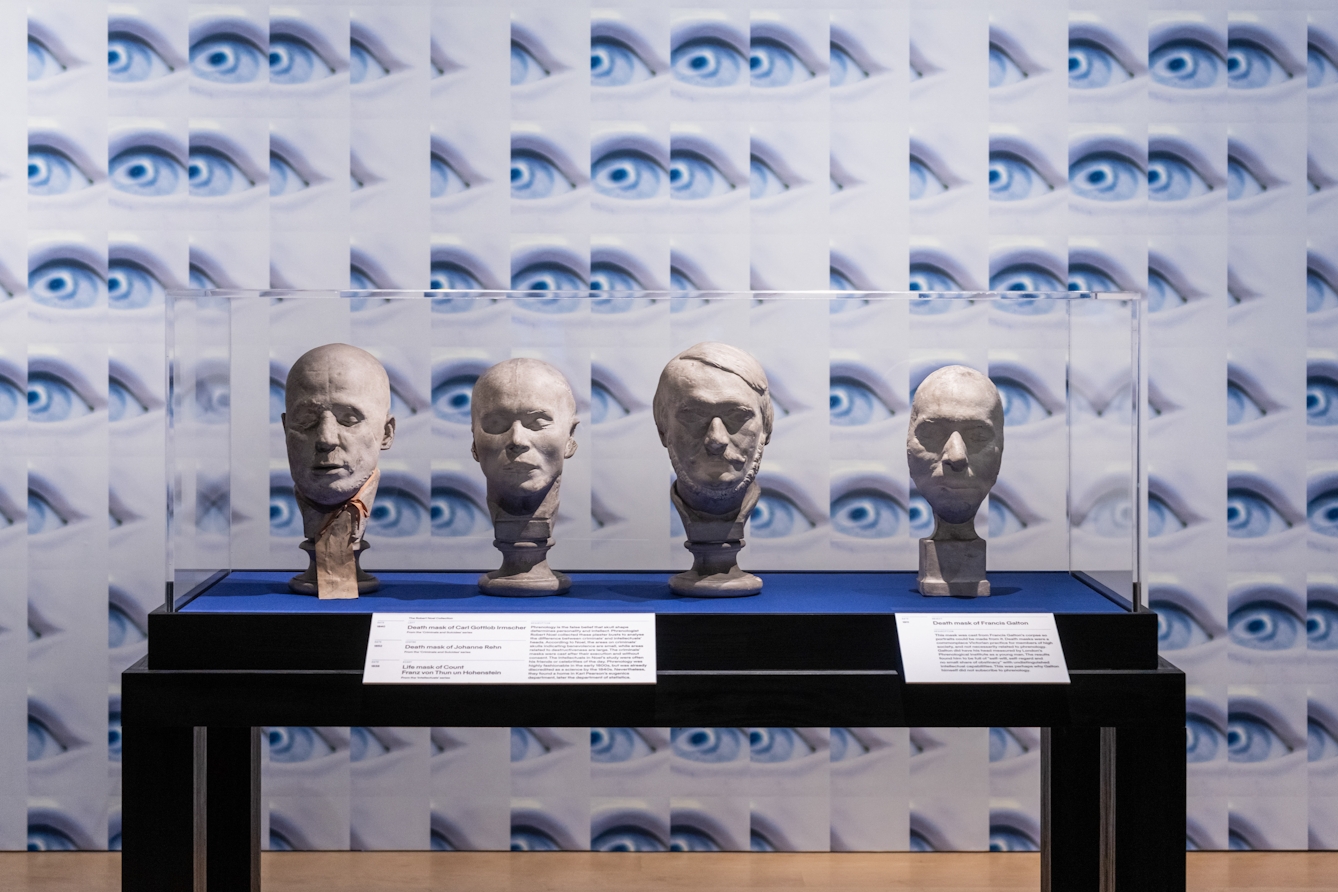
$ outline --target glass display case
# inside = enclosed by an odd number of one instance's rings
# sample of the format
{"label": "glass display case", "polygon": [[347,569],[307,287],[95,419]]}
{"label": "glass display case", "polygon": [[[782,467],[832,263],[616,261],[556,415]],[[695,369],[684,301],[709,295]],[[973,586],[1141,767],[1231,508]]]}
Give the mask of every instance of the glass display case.
{"label": "glass display case", "polygon": [[942,365],[963,364],[987,373],[1000,390],[1006,420],[1002,471],[975,524],[988,543],[988,570],[1083,574],[1132,606],[1138,606],[1147,509],[1142,440],[1146,409],[1146,380],[1141,354],[1142,297],[1134,293],[582,292],[180,291],[167,294],[169,529],[167,611],[201,583],[229,571],[302,570],[308,562],[280,423],[288,368],[305,350],[334,341],[353,344],[375,354],[389,373],[397,430],[393,448],[382,454],[380,490],[368,526],[363,568],[373,571],[485,571],[499,564],[479,466],[471,456],[470,396],[473,383],[488,366],[513,356],[541,358],[564,372],[577,399],[579,450],[567,460],[550,564],[565,571],[680,571],[692,563],[669,492],[673,471],[652,419],[651,402],[664,363],[698,341],[722,341],[754,354],[769,377],[776,418],[759,476],[763,495],[751,517],[739,564],[750,571],[915,571],[918,539],[932,534],[933,515],[910,481],[905,446],[910,404],[919,382]]}

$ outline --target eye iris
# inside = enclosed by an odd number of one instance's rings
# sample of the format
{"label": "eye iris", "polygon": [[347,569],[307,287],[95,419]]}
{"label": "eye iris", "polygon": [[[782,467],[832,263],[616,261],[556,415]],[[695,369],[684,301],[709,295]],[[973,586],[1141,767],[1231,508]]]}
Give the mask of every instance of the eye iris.
{"label": "eye iris", "polygon": [[598,160],[593,167],[592,174],[595,190],[609,197],[634,200],[656,197],[660,192],[664,169],[649,158],[636,152],[612,152]]}
{"label": "eye iris", "polygon": [[901,520],[904,513],[900,506],[884,493],[869,490],[849,493],[835,500],[832,505],[831,516],[833,528],[840,533],[860,538],[887,538],[901,534]]}
{"label": "eye iris", "polygon": [[1078,160],[1070,167],[1070,183],[1075,194],[1085,198],[1103,201],[1120,201],[1134,198],[1137,193],[1141,173],[1133,163],[1115,153],[1094,153]]}
{"label": "eye iris", "polygon": [[[693,39],[679,46],[671,55],[671,62],[676,79],[692,85],[711,88],[731,86],[738,81],[742,68],[742,56],[737,50],[723,42],[710,39]],[[751,57],[749,63],[751,69],[752,63]]]}
{"label": "eye iris", "polygon": [[1103,48],[1094,43],[1086,41],[1070,42],[1068,62],[1069,84],[1071,88],[1084,89],[1093,89],[1103,87],[1110,83],[1116,71],[1116,64],[1112,55]]}
{"label": "eye iris", "polygon": [[113,158],[109,166],[110,178],[113,186],[120,191],[147,197],[160,197],[177,192],[180,179],[181,164],[174,158],[157,149],[137,147],[125,150]]}

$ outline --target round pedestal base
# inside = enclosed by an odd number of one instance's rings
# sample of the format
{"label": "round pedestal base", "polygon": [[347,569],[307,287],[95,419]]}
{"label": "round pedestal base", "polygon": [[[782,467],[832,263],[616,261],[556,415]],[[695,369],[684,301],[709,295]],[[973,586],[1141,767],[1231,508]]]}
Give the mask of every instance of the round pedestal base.
{"label": "round pedestal base", "polygon": [[516,597],[535,597],[563,593],[570,589],[572,583],[570,577],[560,572],[551,570],[545,565],[542,569],[536,568],[524,573],[502,576],[500,570],[481,575],[478,580],[479,589],[489,595]]}

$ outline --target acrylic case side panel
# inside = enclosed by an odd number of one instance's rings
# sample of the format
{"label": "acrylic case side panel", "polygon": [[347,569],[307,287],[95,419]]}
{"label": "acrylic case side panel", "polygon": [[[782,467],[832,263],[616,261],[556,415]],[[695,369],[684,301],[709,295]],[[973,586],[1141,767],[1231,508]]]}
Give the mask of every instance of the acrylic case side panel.
{"label": "acrylic case side panel", "polygon": [[167,448],[168,527],[167,578],[177,599],[218,571],[230,569],[232,521],[231,472],[231,366],[232,328],[229,301],[220,298],[168,296],[166,322],[168,383]]}
{"label": "acrylic case side panel", "polygon": [[1069,426],[1069,569],[1088,574],[1133,604],[1139,595],[1140,569],[1140,543],[1145,537],[1147,510],[1140,445],[1146,409],[1146,376],[1141,364],[1140,302],[1129,299],[1102,299],[1071,305],[1068,316],[1069,334],[1068,408]]}

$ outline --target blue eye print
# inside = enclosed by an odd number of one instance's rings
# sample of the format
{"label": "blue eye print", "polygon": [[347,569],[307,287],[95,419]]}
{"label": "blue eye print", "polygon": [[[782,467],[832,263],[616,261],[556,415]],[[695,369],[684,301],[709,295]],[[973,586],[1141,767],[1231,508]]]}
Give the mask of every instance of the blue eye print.
{"label": "blue eye print", "polygon": [[510,49],[510,85],[514,86],[531,83],[548,77],[550,73],[537,59],[533,54],[518,42],[512,41]]}
{"label": "blue eye print", "polygon": [[669,174],[671,199],[694,200],[714,197],[731,191],[735,188],[714,163],[698,153],[687,151],[672,151]]}
{"label": "blue eye print", "polygon": [[741,729],[729,727],[723,728],[697,728],[671,728],[671,743],[674,755],[690,761],[708,763],[722,763],[736,761],[745,751],[746,735]]}
{"label": "blue eye print", "polygon": [[130,33],[112,31],[108,36],[108,77],[111,82],[138,82],[166,76],[173,70],[159,54],[143,39]]}
{"label": "blue eye print", "polygon": [[270,38],[268,58],[270,83],[282,85],[302,84],[328,77],[334,73],[331,67],[310,44],[300,38],[290,35],[274,35]]}
{"label": "blue eye print", "polygon": [[[352,40],[350,47],[350,56],[349,75],[351,84],[356,85],[381,79],[389,75],[389,71],[368,47],[357,40]],[[514,82],[514,48],[513,50],[513,84]]]}
{"label": "blue eye print", "polygon": [[29,36],[27,42],[27,81],[34,81],[49,78],[64,72],[66,68],[47,47],[33,37]]}
{"label": "blue eye print", "polygon": [[66,380],[55,374],[43,372],[29,374],[27,390],[27,415],[29,421],[41,423],[63,421],[90,414],[93,409]]}
{"label": "blue eye print", "polygon": [[471,409],[472,391],[478,375],[459,375],[444,380],[432,388],[432,402],[434,414],[442,420],[460,424],[469,424],[471,419]]}
{"label": "blue eye print", "polygon": [[1232,381],[1228,381],[1227,390],[1227,425],[1232,426],[1256,420],[1268,413],[1254,400],[1244,388]]}
{"label": "blue eye print", "polygon": [[446,835],[435,829],[430,830],[429,851],[457,851],[458,847],[449,840]]}
{"label": "blue eye print", "polygon": [[217,285],[211,277],[195,264],[191,264],[189,268],[188,284],[189,288],[196,290],[212,290],[217,288]]}
{"label": "blue eye print", "polygon": [[774,88],[787,86],[814,78],[814,73],[810,71],[792,50],[781,42],[771,38],[756,38],[751,41],[749,55],[750,83],[755,88]]}
{"label": "blue eye print", "polygon": [[[954,292],[962,290],[960,284],[945,271],[933,264],[920,262],[911,264],[909,268],[908,290],[927,292]],[[934,301],[926,299],[912,302],[911,313],[934,314],[951,311],[955,305],[947,301]]]}
{"label": "blue eye print", "polygon": [[1114,279],[1096,266],[1082,263],[1069,263],[1067,285],[1068,291],[1089,292],[1112,291],[1118,290],[1118,286]]}
{"label": "blue eye print", "polygon": [[[1291,527],[1290,523],[1280,515],[1268,499],[1251,490],[1243,488],[1228,489],[1227,516],[1228,536],[1236,538],[1255,538],[1280,532]],[[1334,521],[1338,525],[1338,516]]]}
{"label": "blue eye print", "polygon": [[1132,507],[1127,494],[1116,492],[1104,496],[1096,502],[1079,525],[1080,528],[1098,536],[1107,537],[1123,537],[1128,535],[1132,527]]}
{"label": "blue eye print", "polygon": [[309,184],[286,159],[276,153],[271,153],[269,161],[269,188],[271,197],[294,193],[308,188]]}
{"label": "blue eye print", "polygon": [[1231,639],[1236,645],[1257,650],[1285,650],[1294,647],[1300,637],[1301,620],[1280,604],[1268,601],[1256,601],[1242,606],[1232,611],[1229,617],[1228,624]]}
{"label": "blue eye print", "polygon": [[[1061,283],[1061,279],[1045,268],[1035,264],[1021,263],[1007,266],[992,275],[989,284],[991,290],[1003,293],[1061,292],[1066,290],[1066,283]],[[1053,302],[1039,299],[1034,298],[1008,299],[997,301],[992,305],[999,310],[1016,315],[1042,315],[1052,312],[1056,306]]]}
{"label": "blue eye print", "polygon": [[230,406],[230,385],[226,373],[215,373],[200,377],[195,384],[194,417],[204,423],[215,424],[225,423],[229,420]]}
{"label": "blue eye print", "polygon": [[[849,276],[832,266],[829,270],[829,290],[838,291],[847,291],[851,292],[859,290]],[[840,312],[841,310],[834,305],[832,312]],[[844,304],[842,304],[840,309],[844,309]],[[843,298],[840,300],[843,302],[847,299]]]}
{"label": "blue eye print", "polygon": [[1253,41],[1243,40],[1228,40],[1227,66],[1228,87],[1239,89],[1256,89],[1281,83],[1291,78],[1291,74],[1285,70],[1271,52]]}
{"label": "blue eye print", "polygon": [[510,169],[511,198],[525,200],[539,199],[572,191],[575,187],[560,171],[553,162],[540,153],[528,150],[512,151]]}
{"label": "blue eye print", "polygon": [[1007,377],[996,377],[992,379],[999,393],[1002,403],[1005,426],[1019,426],[1039,421],[1053,414],[1026,385]]}
{"label": "blue eye print", "polygon": [[1338,649],[1338,605],[1326,601],[1309,600],[1306,620],[1307,644],[1309,649],[1324,650]]}
{"label": "blue eye print", "polygon": [[360,762],[389,753],[390,749],[369,729],[365,727],[351,727],[350,732],[350,762]]}
{"label": "blue eye print", "polygon": [[36,145],[29,147],[27,170],[28,194],[46,196],[64,194],[86,188],[91,185],[91,180],[67,155],[51,147]]}
{"label": "blue eye print", "polygon": [[161,283],[145,268],[132,262],[123,260],[115,260],[110,263],[107,281],[109,307],[115,309],[137,309],[153,305],[162,305],[165,299],[165,291]]}
{"label": "blue eye print", "polygon": [[868,746],[859,740],[850,729],[842,727],[830,727],[829,761],[834,763],[851,760],[866,754],[870,751]]}
{"label": "blue eye print", "polygon": [[34,302],[46,306],[64,309],[81,309],[91,307],[98,303],[106,287],[104,281],[93,269],[78,261],[57,259],[43,264],[29,274],[29,292]]}
{"label": "blue eye print", "polygon": [[914,201],[940,194],[947,191],[948,187],[933,171],[928,165],[918,158],[912,155],[909,162],[909,199]]}
{"label": "blue eye print", "polygon": [[749,730],[750,761],[756,763],[777,763],[795,760],[812,754],[815,750],[794,728],[753,728]]}
{"label": "blue eye print", "polygon": [[989,513],[988,536],[992,538],[997,538],[1018,532],[1026,528],[1027,524],[1002,500],[997,496],[991,496],[989,500]]}
{"label": "blue eye print", "polygon": [[1154,313],[1177,307],[1188,303],[1187,298],[1162,275],[1154,270],[1148,270],[1148,296],[1147,303],[1149,312]]}
{"label": "blue eye print", "polygon": [[551,835],[535,827],[522,825],[512,825],[510,839],[510,851],[516,852],[525,851],[561,851],[560,845]]}
{"label": "blue eye print", "polygon": [[666,171],[655,161],[641,152],[626,150],[609,152],[592,164],[591,177],[594,191],[612,198],[636,200],[662,197],[666,194],[669,177]]}
{"label": "blue eye print", "polygon": [[872,489],[850,491],[832,502],[830,514],[833,529],[839,533],[853,537],[875,539],[892,537],[901,534],[902,523],[906,516],[906,511],[891,497],[880,491]]}
{"label": "blue eye print", "polygon": [[1225,735],[1207,719],[1189,712],[1186,718],[1186,761],[1191,763],[1213,762],[1225,741]]}
{"label": "blue eye print", "polygon": [[602,763],[619,763],[651,755],[654,751],[642,735],[633,728],[627,727],[591,727],[590,733],[591,761]]}
{"label": "blue eye print", "polygon": [[1228,758],[1230,762],[1260,762],[1289,754],[1291,750],[1267,722],[1247,713],[1230,713],[1227,730]]}
{"label": "blue eye print", "polygon": [[[447,261],[436,261],[431,266],[429,288],[434,291],[447,290],[459,290],[474,291],[482,288],[480,281],[471,273],[461,265]],[[448,298],[434,299],[433,306],[434,311],[439,311],[437,304],[442,301],[449,302],[456,299]],[[468,309],[473,303],[469,303],[462,309]]]}
{"label": "blue eye print", "polygon": [[302,518],[296,500],[293,488],[288,486],[272,486],[270,490],[269,510],[270,532],[271,537],[300,537],[304,535]]}
{"label": "blue eye print", "polygon": [[1028,76],[1007,52],[997,44],[991,43],[989,47],[989,76],[988,83],[990,88],[1000,87],[1019,82]]}
{"label": "blue eye print", "polygon": [[671,52],[671,67],[675,79],[691,85],[710,88],[733,86],[739,79],[744,60],[743,55],[729,43],[713,38],[695,38],[681,44]]}
{"label": "blue eye print", "polygon": [[187,168],[188,172],[190,195],[197,197],[214,197],[238,193],[251,188],[254,184],[242,171],[238,165],[221,152],[210,149],[191,149]]}
{"label": "blue eye print", "polygon": [[67,751],[67,746],[60,742],[45,723],[29,714],[27,721],[27,761],[31,762],[51,758]]}
{"label": "blue eye print", "polygon": [[466,494],[452,487],[434,487],[431,492],[430,516],[431,520],[431,534],[435,536],[454,537],[469,536],[483,530],[488,519],[488,513]]}
{"label": "blue eye print", "polygon": [[1338,68],[1330,58],[1313,44],[1309,44],[1307,54],[1307,88],[1314,88],[1325,86],[1338,82]]}
{"label": "blue eye print", "polygon": [[1308,425],[1327,426],[1338,424],[1338,380],[1324,376],[1312,375],[1307,378],[1306,403],[1306,420]]}
{"label": "blue eye print", "polygon": [[109,165],[109,178],[113,188],[134,195],[148,197],[158,197],[174,194],[179,190],[183,171],[181,163],[165,151],[148,146],[136,146],[122,151],[112,158]]}
{"label": "blue eye print", "polygon": [[1026,754],[1029,750],[1014,733],[1005,727],[990,727],[989,732],[989,761],[993,763],[1018,757]]}
{"label": "blue eye print", "polygon": [[335,753],[334,749],[314,728],[306,726],[277,726],[264,729],[269,745],[269,758],[272,763],[299,763]]}
{"label": "blue eye print", "polygon": [[417,498],[401,488],[391,487],[381,489],[378,493],[368,519],[367,530],[369,535],[397,538],[416,535],[424,525],[424,520],[430,520],[429,509]]}
{"label": "blue eye print", "polygon": [[1173,533],[1186,528],[1187,524],[1162,498],[1154,494],[1148,496],[1148,538],[1155,538]]}
{"label": "blue eye print", "polygon": [[766,836],[755,830],[750,831],[749,847],[749,851],[754,852],[773,852],[778,851],[776,847]]}
{"label": "blue eye print", "polygon": [[1307,762],[1315,762],[1338,758],[1338,741],[1331,732],[1319,722],[1312,718],[1307,721]]}
{"label": "blue eye print", "polygon": [[148,409],[123,382],[113,377],[109,379],[108,394],[108,421],[113,423],[146,414]]}
{"label": "blue eye print", "polygon": [[[587,284],[575,271],[561,264],[548,262],[531,265],[514,274],[511,283],[511,289],[516,291],[539,292],[582,292],[587,290]],[[577,310],[577,301],[552,299],[541,303],[534,301],[528,301],[525,306],[532,309],[541,309],[550,312],[567,312]]]}
{"label": "blue eye print", "polygon": [[1312,531],[1321,535],[1333,537],[1338,537],[1338,490],[1330,490],[1309,501],[1307,508],[1307,517],[1309,525]]}
{"label": "blue eye print", "polygon": [[937,851],[925,835],[913,829],[909,833],[909,839],[908,850],[912,852],[930,852]]}
{"label": "blue eye print", "polygon": [[750,159],[750,198],[755,200],[774,196],[787,191],[789,187],[774,170],[771,166],[754,154]]}
{"label": "blue eye print", "polygon": [[1079,39],[1070,41],[1068,52],[1068,80],[1070,88],[1079,89],[1096,89],[1129,80],[1132,76],[1119,62],[1111,52],[1095,41]]}
{"label": "blue eye print", "polygon": [[1097,152],[1084,156],[1069,166],[1069,181],[1072,192],[1079,197],[1100,201],[1124,201],[1138,197],[1140,181],[1145,179],[1145,175],[1136,164],[1120,154],[1109,152]]}
{"label": "blue eye print", "polygon": [[1205,44],[1195,40],[1180,39],[1170,41],[1155,49],[1149,56],[1150,75],[1153,81],[1164,86],[1180,89],[1203,89],[1219,84],[1221,72],[1226,66],[1219,54]]}
{"label": "blue eye print", "polygon": [[281,833],[275,830],[271,829],[269,835],[269,851],[295,851],[294,844]]}
{"label": "blue eye print", "polygon": [[109,760],[117,762],[122,761],[122,722],[120,710],[109,712],[109,728],[108,732]]}
{"label": "blue eye print", "polygon": [[1034,852],[1039,851],[1039,844],[1020,829],[1007,825],[999,825],[991,824],[989,828],[989,852]]}
{"label": "blue eye print", "polygon": [[526,727],[512,727],[510,731],[510,761],[513,763],[530,760],[547,754],[551,751],[549,746],[543,743],[531,729]]}
{"label": "blue eye print", "polygon": [[1033,165],[1021,157],[1007,152],[991,152],[988,177],[989,195],[990,200],[999,201],[1014,201],[1032,198],[1053,191],[1049,184],[1043,179]]}
{"label": "blue eye print", "polygon": [[671,825],[669,850],[675,852],[717,852],[722,850],[720,844],[709,835],[695,828],[682,825]]}
{"label": "blue eye print", "polygon": [[1153,152],[1149,157],[1147,176],[1148,186],[1148,199],[1154,201],[1177,201],[1197,197],[1212,191],[1210,187],[1200,174],[1187,162],[1173,154],[1164,152]]}
{"label": "blue eye print", "polygon": [[249,40],[237,34],[219,34],[204,38],[193,45],[189,52],[191,70],[194,75],[213,82],[236,85],[254,82],[258,79],[266,61],[261,49]]}
{"label": "blue eye print", "polygon": [[614,38],[606,36],[596,36],[591,38],[591,86],[596,87],[615,87],[647,80],[655,76],[643,59],[628,45]]}
{"label": "blue eye print", "polygon": [[456,169],[439,154],[432,153],[430,157],[430,197],[435,198],[457,194],[468,190],[470,186]]}
{"label": "blue eye print", "polygon": [[30,824],[27,829],[27,837],[26,850],[32,852],[71,851],[78,851],[78,846],[71,836],[57,828],[42,824]]}
{"label": "blue eye print", "polygon": [[1314,313],[1338,307],[1338,292],[1323,276],[1311,269],[1307,269],[1307,313]]}
{"label": "blue eye print", "polygon": [[109,604],[108,617],[108,645],[111,650],[146,640],[146,634],[134,621],[125,610],[114,604]]}
{"label": "blue eye print", "polygon": [[749,518],[749,530],[755,538],[779,538],[803,532],[815,526],[792,500],[785,496],[764,490]]}
{"label": "blue eye print", "polygon": [[19,407],[26,404],[26,398],[23,390],[14,382],[7,378],[0,377],[0,422],[12,421],[19,416]]}
{"label": "blue eye print", "polygon": [[847,376],[835,376],[830,379],[829,392],[830,423],[836,426],[862,426],[892,417],[893,413],[882,399],[866,384],[856,378]]}
{"label": "blue eye print", "polygon": [[1212,637],[1199,621],[1189,611],[1170,600],[1161,600],[1154,598],[1147,603],[1157,615],[1157,650],[1183,650],[1187,647],[1195,647],[1205,642],[1212,641]]}
{"label": "blue eye print", "polygon": [[269,382],[269,421],[273,424],[278,424],[282,422],[282,416],[286,409],[285,401],[286,395],[285,383],[272,377]]}
{"label": "blue eye print", "polygon": [[1228,156],[1228,181],[1227,185],[1229,201],[1249,198],[1260,194],[1266,191],[1266,186],[1251,172],[1247,166],[1234,157]]}
{"label": "blue eye print", "polygon": [[852,54],[838,44],[833,42],[830,46],[829,65],[829,85],[833,88],[849,85],[868,79],[870,75],[855,59]]}
{"label": "blue eye print", "polygon": [[[625,294],[632,292],[643,292],[644,288],[634,275],[619,265],[605,261],[596,261],[591,267],[590,291],[595,292],[615,292]],[[592,308],[593,312],[619,312],[632,307],[636,303],[625,300],[601,299],[597,298]]]}
{"label": "blue eye print", "polygon": [[618,400],[608,388],[598,382],[591,382],[591,424],[600,424],[621,419],[631,414],[629,409]]}
{"label": "blue eye print", "polygon": [[664,842],[642,828],[628,825],[615,827],[604,831],[590,841],[590,850],[594,852],[661,852],[669,850]]}

